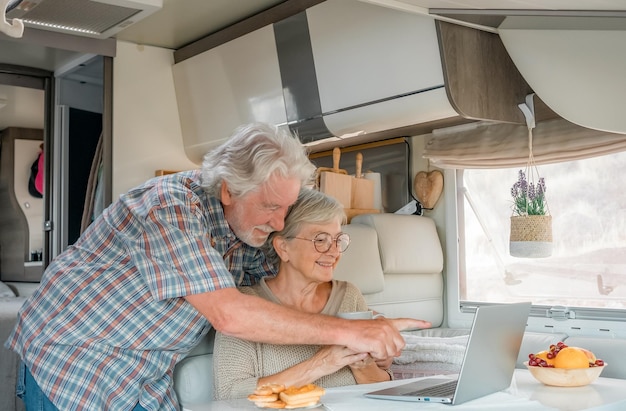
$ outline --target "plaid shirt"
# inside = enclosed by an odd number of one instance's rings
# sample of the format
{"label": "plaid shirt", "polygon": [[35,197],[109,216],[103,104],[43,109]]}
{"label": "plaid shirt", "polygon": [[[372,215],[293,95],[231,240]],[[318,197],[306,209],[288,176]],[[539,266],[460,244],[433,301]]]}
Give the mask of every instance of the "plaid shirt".
{"label": "plaid shirt", "polygon": [[19,312],[17,325],[5,345],[19,354],[42,390],[60,410],[131,410],[138,401],[144,408],[152,410],[176,410],[178,406],[172,386],[173,367],[192,349],[210,329],[211,324],[181,297],[241,285],[252,285],[259,278],[272,272],[262,253],[237,239],[226,222],[220,202],[206,194],[199,185],[200,171],[191,171],[153,179],[124,195],[107,209],[86,231],[77,242],[53,261],[45,272],[40,286]]}

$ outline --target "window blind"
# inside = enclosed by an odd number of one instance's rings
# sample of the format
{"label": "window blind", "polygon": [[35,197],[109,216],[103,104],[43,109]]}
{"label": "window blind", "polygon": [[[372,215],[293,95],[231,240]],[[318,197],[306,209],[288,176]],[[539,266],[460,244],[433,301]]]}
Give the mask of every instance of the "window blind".
{"label": "window blind", "polygon": [[[429,160],[434,167],[445,168],[463,169],[470,168],[504,168],[525,166],[528,160],[529,150],[528,128],[524,125],[483,122],[478,122],[449,128],[435,130],[427,137],[423,156]],[[533,130],[532,146],[535,164],[546,164],[576,160],[609,154],[626,150],[626,135],[584,128],[563,119],[553,119],[538,123]]]}

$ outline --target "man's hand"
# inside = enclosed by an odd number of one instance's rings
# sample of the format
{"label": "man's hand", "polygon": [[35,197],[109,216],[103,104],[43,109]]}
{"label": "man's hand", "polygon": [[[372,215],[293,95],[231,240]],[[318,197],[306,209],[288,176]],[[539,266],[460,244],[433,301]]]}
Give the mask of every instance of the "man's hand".
{"label": "man's hand", "polygon": [[432,325],[426,321],[407,318],[392,319],[382,318],[371,320],[346,320],[346,328],[350,333],[351,339],[346,342],[347,346],[356,352],[368,352],[377,362],[386,363],[391,358],[399,356],[405,345],[405,341],[399,332],[400,330],[418,328],[428,328]]}
{"label": "man's hand", "polygon": [[393,323],[395,328],[399,331],[411,330],[420,329],[426,329],[431,327],[433,325],[427,321],[408,318],[397,318],[393,319],[387,319]]}
{"label": "man's hand", "polygon": [[405,341],[399,332],[399,328],[421,328],[430,326],[429,323],[421,320],[407,319],[396,319],[392,320],[384,318],[380,318],[372,320],[345,320],[348,340],[344,344],[356,352],[368,352],[376,360],[386,360],[391,357],[399,356],[405,345]]}

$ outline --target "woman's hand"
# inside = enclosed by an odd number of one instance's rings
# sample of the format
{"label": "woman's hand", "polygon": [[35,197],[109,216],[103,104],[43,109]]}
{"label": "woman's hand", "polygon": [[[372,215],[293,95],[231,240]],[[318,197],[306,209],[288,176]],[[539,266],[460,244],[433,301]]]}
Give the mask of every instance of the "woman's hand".
{"label": "woman's hand", "polygon": [[387,381],[391,379],[390,374],[385,370],[389,367],[381,367],[369,356],[369,361],[365,360],[358,363],[353,364],[349,366],[358,385],[359,384],[373,383],[378,382]]}
{"label": "woman's hand", "polygon": [[370,356],[366,353],[357,353],[346,347],[334,345],[330,346],[324,346],[317,351],[311,358],[275,374],[263,377],[257,381],[257,385],[263,385],[273,383],[279,383],[288,386],[301,386],[315,381],[324,376],[331,374],[344,367],[361,361]]}
{"label": "woman's hand", "polygon": [[324,346],[310,359],[315,361],[325,375],[332,373],[346,366],[359,363],[369,358],[371,358],[368,353],[357,353],[346,347],[334,345],[330,346]]}
{"label": "woman's hand", "polygon": [[384,369],[388,369],[390,368],[392,363],[393,363],[393,357],[388,357],[390,358],[380,360],[376,360],[375,362],[378,367]]}

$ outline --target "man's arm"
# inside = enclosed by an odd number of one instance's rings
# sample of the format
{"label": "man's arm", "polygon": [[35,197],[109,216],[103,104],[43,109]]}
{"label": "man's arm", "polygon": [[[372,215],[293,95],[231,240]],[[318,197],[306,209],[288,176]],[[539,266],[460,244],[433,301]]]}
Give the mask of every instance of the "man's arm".
{"label": "man's arm", "polygon": [[405,343],[396,327],[401,324],[403,328],[429,328],[430,324],[422,320],[405,319],[400,322],[383,319],[369,320],[346,320],[328,316],[301,312],[278,305],[258,297],[243,294],[233,287],[205,293],[186,296],[185,299],[207,318],[214,328],[227,335],[258,342],[278,344],[304,344],[337,345],[345,346],[357,352],[366,352],[376,359],[384,359],[399,355]]}

